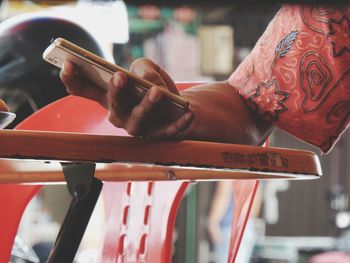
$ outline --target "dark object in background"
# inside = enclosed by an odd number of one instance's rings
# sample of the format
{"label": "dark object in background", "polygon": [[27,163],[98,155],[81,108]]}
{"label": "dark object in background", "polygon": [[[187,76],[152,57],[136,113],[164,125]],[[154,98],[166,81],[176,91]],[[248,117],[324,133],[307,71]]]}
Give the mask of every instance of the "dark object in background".
{"label": "dark object in background", "polygon": [[24,14],[13,17],[3,21],[0,25],[0,96],[8,105],[11,111],[17,114],[16,120],[11,124],[10,128],[14,126],[38,109],[66,95],[66,90],[59,77],[59,70],[50,65],[42,59],[42,54],[46,47],[50,44],[51,40],[57,37],[63,37],[81,46],[98,55],[103,56],[102,51],[98,44],[90,34],[80,26],[68,20],[47,15],[29,14]]}
{"label": "dark object in background", "polygon": [[40,262],[47,262],[48,259],[52,248],[53,247],[53,243],[49,242],[40,242],[42,243],[38,243],[34,245],[33,244],[33,249],[39,258]]}

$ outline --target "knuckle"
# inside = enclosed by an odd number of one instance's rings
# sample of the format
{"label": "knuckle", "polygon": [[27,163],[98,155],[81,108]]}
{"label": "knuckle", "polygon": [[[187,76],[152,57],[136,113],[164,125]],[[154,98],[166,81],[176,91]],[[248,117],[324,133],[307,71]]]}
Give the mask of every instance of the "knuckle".
{"label": "knuckle", "polygon": [[178,130],[177,127],[169,127],[166,131],[166,133],[165,131],[167,137],[174,137],[178,134]]}
{"label": "knuckle", "polygon": [[69,86],[70,85],[72,81],[71,78],[70,78],[66,75],[62,73],[62,70],[60,73],[60,78],[62,82],[65,86]]}
{"label": "knuckle", "polygon": [[139,137],[140,135],[140,133],[138,129],[134,126],[131,126],[126,129],[126,130],[128,133],[129,134],[135,137]]}
{"label": "knuckle", "polygon": [[160,79],[160,75],[158,73],[160,69],[159,66],[150,59],[146,58],[139,58],[134,61],[130,66],[130,71],[140,76],[149,80],[155,79],[158,80]]}
{"label": "knuckle", "polygon": [[136,108],[133,108],[131,116],[132,123],[134,123],[136,125],[140,125],[143,120],[143,115],[141,109],[138,107],[134,107]]}
{"label": "knuckle", "polygon": [[110,112],[108,113],[108,117],[107,117],[109,122],[113,124],[115,126],[119,128],[123,128],[124,124],[114,113]]}
{"label": "knuckle", "polygon": [[114,100],[108,99],[109,111],[110,109],[109,113],[110,111],[109,115],[115,114],[115,112],[118,112],[118,107],[119,109],[118,105]]}
{"label": "knuckle", "polygon": [[129,120],[126,125],[125,130],[131,135],[137,137],[139,137],[141,133],[141,128],[139,124],[134,122],[132,119],[129,119]]}
{"label": "knuckle", "polygon": [[144,78],[156,85],[161,86],[165,86],[163,80],[158,72],[154,71],[149,71],[144,73],[143,78]]}

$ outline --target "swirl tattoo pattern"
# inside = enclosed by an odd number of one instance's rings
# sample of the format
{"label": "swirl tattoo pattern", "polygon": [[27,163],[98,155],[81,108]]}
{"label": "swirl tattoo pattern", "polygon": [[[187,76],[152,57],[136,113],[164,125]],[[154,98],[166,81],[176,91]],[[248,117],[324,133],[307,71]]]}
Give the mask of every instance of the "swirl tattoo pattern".
{"label": "swirl tattoo pattern", "polygon": [[328,96],[334,88],[332,89],[329,84],[333,78],[333,75],[331,70],[325,59],[319,54],[313,51],[307,53],[302,57],[300,65],[300,85],[303,91],[305,96],[302,103],[302,106],[305,113],[309,113],[314,111],[318,109],[324,102]]}
{"label": "swirl tattoo pattern", "polygon": [[240,94],[256,112],[275,125],[301,139],[320,148],[323,152],[328,152],[339,138],[343,131],[349,126],[350,116],[350,6],[336,7],[284,5],[270,23],[250,54],[230,77],[229,82],[232,86],[236,87]]}
{"label": "swirl tattoo pattern", "polygon": [[340,133],[344,130],[345,130],[348,125],[348,121],[350,116],[350,101],[339,101],[331,110],[326,116],[328,124],[329,123],[333,123],[335,124],[340,123],[340,124],[337,129],[338,130],[335,130],[334,134],[330,135],[328,139],[323,142],[322,147],[328,147],[334,143],[337,139]]}

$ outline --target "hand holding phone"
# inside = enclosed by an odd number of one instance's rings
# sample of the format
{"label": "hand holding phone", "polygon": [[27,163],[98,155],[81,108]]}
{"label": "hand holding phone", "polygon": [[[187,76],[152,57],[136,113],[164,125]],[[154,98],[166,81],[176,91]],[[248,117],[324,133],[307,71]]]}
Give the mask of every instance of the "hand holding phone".
{"label": "hand holding phone", "polygon": [[[147,92],[154,84],[119,66],[109,62],[98,56],[62,38],[56,38],[51,44],[43,53],[43,59],[57,67],[62,68],[63,63],[65,60],[69,60],[79,68],[79,73],[83,74],[83,75],[98,86],[104,89],[108,89],[108,83],[115,72],[120,71],[126,74],[129,83],[135,90],[138,97]],[[181,97],[163,88],[164,95],[169,102],[183,111],[187,111],[189,107],[189,103]]]}
{"label": "hand holding phone", "polygon": [[[141,116],[130,116],[134,114],[133,107],[139,106],[143,107],[152,93],[150,89],[154,84],[125,69],[111,63],[89,52],[62,38],[58,38],[46,49],[43,55],[44,59],[57,67],[62,68],[63,63],[68,60],[70,63],[64,64],[69,66],[69,78],[75,78],[75,81],[82,87],[87,87],[83,83],[88,79],[90,83],[95,83],[91,87],[97,92],[103,94],[104,98],[109,100],[109,105],[102,104],[109,108],[110,114],[115,115],[116,119],[127,119],[127,123],[118,124],[113,122],[118,127],[125,128],[130,134],[135,135],[129,131],[128,128],[132,131],[138,130],[137,134],[147,135],[153,130],[156,132],[163,130],[170,131],[173,135],[175,130],[182,130],[191,120],[192,113],[189,109],[189,102],[165,88],[156,88],[157,92],[161,94],[161,100],[152,106],[142,113],[142,124],[129,124]],[[113,85],[109,83],[112,77],[115,79],[114,73],[119,71],[123,72],[127,79],[127,84],[123,84],[123,91],[115,97],[115,100],[108,98],[106,90],[113,91]],[[127,105],[127,107],[121,106],[123,114],[118,113],[119,110],[113,109],[112,105]],[[63,77],[63,79],[67,87],[73,87],[74,85],[67,84]],[[78,77],[74,76],[74,72],[78,72]],[[126,117],[121,115],[125,114],[125,107],[127,112]],[[147,97],[146,101],[143,97],[147,93]]]}

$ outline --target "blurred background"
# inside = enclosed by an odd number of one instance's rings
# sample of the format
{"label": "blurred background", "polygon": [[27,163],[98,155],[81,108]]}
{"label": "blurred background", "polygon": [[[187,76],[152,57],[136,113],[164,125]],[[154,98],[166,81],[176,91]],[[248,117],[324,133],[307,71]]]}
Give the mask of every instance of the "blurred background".
{"label": "blurred background", "polygon": [[[195,1],[113,1],[9,1],[3,0],[0,9],[0,36],[9,36],[3,32],[12,32],[10,36],[19,41],[25,28],[16,26],[30,24],[39,17],[48,14],[71,20],[79,25],[95,39],[102,55],[127,69],[133,60],[142,57],[150,57],[167,70],[176,81],[204,82],[227,79],[237,66],[249,53],[281,5],[272,1],[267,3],[234,1],[230,4]],[[348,151],[350,142],[350,133],[346,132],[331,153],[325,156],[320,155],[324,176],[315,181],[285,181],[261,182],[250,219],[241,246],[238,263],[253,262],[310,262],[312,256],[328,251],[350,252],[350,219],[349,196],[350,184]],[[187,190],[178,213],[174,238],[173,262],[189,263],[226,262],[219,258],[228,258],[224,243],[228,238],[231,214],[234,209],[231,202],[232,194],[225,183],[202,182],[192,184]],[[55,239],[70,199],[65,186],[46,186],[27,208],[17,236],[40,257],[43,263]],[[18,115],[17,123],[23,118],[52,101],[66,95],[61,86],[53,96],[48,90],[44,90],[45,83],[33,87],[23,86],[25,72],[17,71],[16,80],[1,80],[0,95]],[[94,214],[78,254],[77,262],[94,262],[94,251],[100,242],[98,228],[101,221],[98,206]],[[317,150],[276,129],[270,138],[270,145],[275,146],[311,150],[320,154]],[[3,70],[11,58],[3,52],[0,59],[0,64]],[[34,44],[22,54],[27,57],[36,48]],[[1,27],[7,20],[12,20],[11,30]],[[16,56],[20,53],[12,43],[9,50]],[[16,16],[33,14],[22,22]],[[37,41],[34,37],[24,40],[28,43]],[[59,73],[49,71],[53,75]]]}

